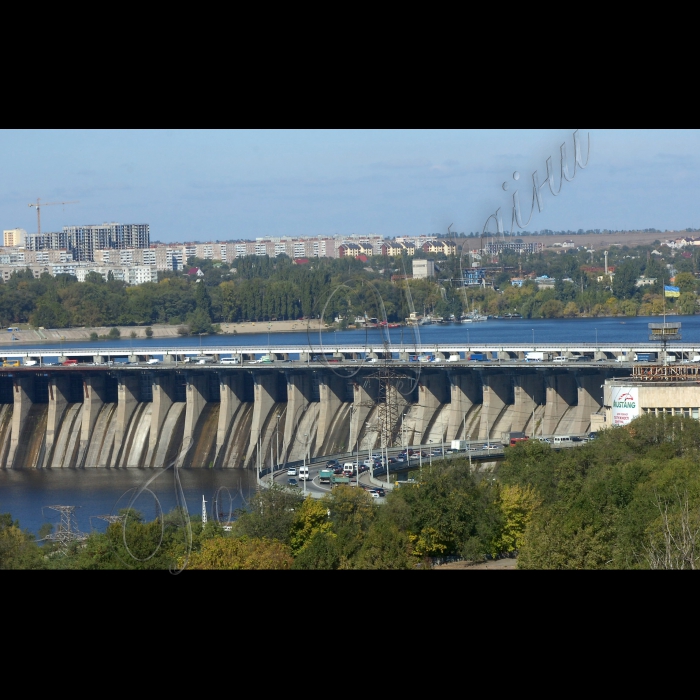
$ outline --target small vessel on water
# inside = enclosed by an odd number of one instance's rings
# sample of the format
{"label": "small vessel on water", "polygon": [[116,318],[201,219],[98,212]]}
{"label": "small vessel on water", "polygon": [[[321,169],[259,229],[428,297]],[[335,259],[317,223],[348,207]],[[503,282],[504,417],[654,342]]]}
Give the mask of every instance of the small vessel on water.
{"label": "small vessel on water", "polygon": [[483,322],[488,320],[488,317],[482,314],[477,310],[473,310],[468,313],[462,315],[460,319],[461,323],[468,323]]}

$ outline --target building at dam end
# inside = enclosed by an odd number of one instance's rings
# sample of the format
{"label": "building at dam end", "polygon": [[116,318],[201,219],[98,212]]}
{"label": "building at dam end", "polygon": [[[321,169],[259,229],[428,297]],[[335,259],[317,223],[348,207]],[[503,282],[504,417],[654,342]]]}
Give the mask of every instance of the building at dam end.
{"label": "building at dam end", "polygon": [[[611,427],[627,425],[636,418],[643,415],[674,415],[700,419],[700,375],[695,373],[700,368],[686,367],[663,368],[659,367],[649,368],[640,367],[628,378],[607,379],[604,385],[604,403],[603,410],[592,418],[592,431]],[[660,375],[650,375],[649,370],[656,370]],[[643,376],[646,369],[648,376]]]}

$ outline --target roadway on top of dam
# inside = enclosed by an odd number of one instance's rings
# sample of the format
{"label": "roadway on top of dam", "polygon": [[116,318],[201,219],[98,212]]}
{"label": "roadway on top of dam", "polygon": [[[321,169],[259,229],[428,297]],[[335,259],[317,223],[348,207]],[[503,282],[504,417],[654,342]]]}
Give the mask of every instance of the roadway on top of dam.
{"label": "roadway on top of dam", "polygon": [[[135,346],[72,347],[68,346],[0,349],[0,358],[13,359],[33,359],[59,357],[126,357],[131,356],[154,357],[240,356],[277,355],[329,355],[333,353],[353,355],[364,355],[390,353],[398,355],[448,354],[495,353],[504,352],[513,353],[546,352],[552,354],[590,354],[595,353],[624,354],[631,350],[638,352],[659,352],[663,348],[659,342],[639,342],[619,343],[493,343],[476,344],[458,343],[385,344],[379,343],[359,344],[355,343],[267,345],[260,344],[247,346],[222,344],[215,346],[198,347],[189,345],[159,347],[153,343]],[[694,343],[675,342],[669,345],[669,353],[700,353],[700,342]]]}

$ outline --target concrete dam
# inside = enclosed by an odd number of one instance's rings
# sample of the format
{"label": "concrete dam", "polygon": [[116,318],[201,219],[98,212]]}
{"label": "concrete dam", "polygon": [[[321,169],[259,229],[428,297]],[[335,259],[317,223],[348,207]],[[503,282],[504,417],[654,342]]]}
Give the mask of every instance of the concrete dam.
{"label": "concrete dam", "polygon": [[[406,368],[401,379],[388,381],[383,392],[375,371],[363,368],[343,377],[343,370],[318,367],[196,367],[185,369],[101,368],[95,367],[21,368],[0,370],[0,468],[160,468],[180,458],[180,466],[195,468],[255,468],[259,458],[264,466],[313,457],[380,447],[388,437],[379,424],[383,401],[393,403],[389,440],[391,445],[438,445],[455,439],[500,440],[504,433],[519,431],[538,436],[583,434],[589,431],[592,414],[603,413],[603,386],[606,379],[629,376],[630,369],[610,367],[503,366]],[[191,447],[181,456],[182,445]]]}

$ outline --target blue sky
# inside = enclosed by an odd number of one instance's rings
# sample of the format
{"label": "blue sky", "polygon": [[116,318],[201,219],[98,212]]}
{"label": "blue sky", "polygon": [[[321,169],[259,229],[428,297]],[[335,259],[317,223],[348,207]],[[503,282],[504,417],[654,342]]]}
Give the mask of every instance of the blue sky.
{"label": "blue sky", "polygon": [[[444,232],[452,222],[454,231],[477,231],[499,206],[508,212],[511,196],[500,187],[517,169],[522,175],[517,187],[524,203],[531,199],[527,184],[536,169],[544,179],[546,158],[551,155],[558,169],[560,143],[566,141],[572,159],[574,129],[513,130],[152,130],[2,130],[0,136],[3,166],[0,172],[0,225],[5,229],[17,226],[36,232],[36,213],[26,205],[40,197],[45,201],[79,200],[79,204],[47,207],[42,211],[42,230],[60,230],[61,226],[114,221],[151,224],[151,238],[165,241],[222,240],[270,235],[318,235],[376,233],[388,236]],[[544,190],[544,212],[536,212],[528,229],[654,228],[676,230],[700,226],[697,196],[700,186],[700,130],[621,130],[581,129],[582,136],[591,135],[591,163],[555,198]]]}

